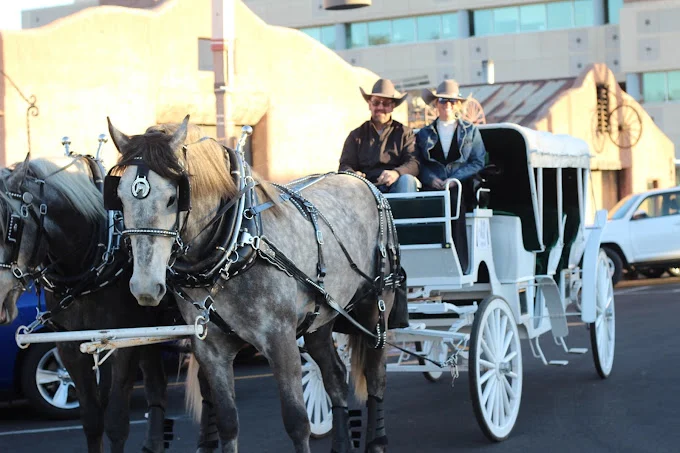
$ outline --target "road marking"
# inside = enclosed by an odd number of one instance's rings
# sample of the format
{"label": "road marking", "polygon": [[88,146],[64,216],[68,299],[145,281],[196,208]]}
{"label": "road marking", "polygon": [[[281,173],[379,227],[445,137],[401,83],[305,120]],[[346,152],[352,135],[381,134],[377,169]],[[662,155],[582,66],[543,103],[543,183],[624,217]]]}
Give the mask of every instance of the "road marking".
{"label": "road marking", "polygon": [[633,293],[634,293],[652,288],[652,286],[643,286],[639,287],[631,288],[629,289],[616,291],[614,294],[617,296],[620,295],[627,295]]}

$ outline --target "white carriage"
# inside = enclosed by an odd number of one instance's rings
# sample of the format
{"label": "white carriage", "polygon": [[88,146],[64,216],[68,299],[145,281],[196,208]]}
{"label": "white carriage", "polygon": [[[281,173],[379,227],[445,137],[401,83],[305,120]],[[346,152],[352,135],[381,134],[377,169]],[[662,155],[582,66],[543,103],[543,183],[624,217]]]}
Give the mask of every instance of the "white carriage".
{"label": "white carriage", "polygon": [[[520,339],[528,339],[534,356],[545,364],[566,365],[567,360],[547,360],[540,346],[541,335],[550,331],[555,342],[567,354],[585,354],[586,348],[567,348],[568,317],[580,318],[589,330],[596,370],[603,379],[611,373],[614,353],[615,326],[613,288],[606,256],[600,249],[600,237],[606,221],[606,211],[596,212],[594,225],[586,227],[590,155],[587,143],[572,137],[534,131],[514,124],[480,125],[490,164],[498,167],[500,174],[489,178],[475,193],[477,204],[469,213],[459,212],[460,200],[450,201],[449,190],[388,195],[399,234],[403,265],[408,277],[410,328],[392,330],[393,341],[416,346],[428,359],[448,365],[443,368],[422,358],[402,354],[396,362],[388,364],[388,371],[423,372],[428,379],[438,379],[450,366],[452,373],[468,370],[474,411],[481,428],[488,438],[499,441],[508,437],[517,420],[522,392],[522,353]],[[465,215],[469,248],[469,271],[461,268],[452,238],[451,220]],[[317,398],[319,387],[305,381],[311,424],[319,435],[330,426],[330,420],[323,417],[325,403]],[[306,381],[313,381],[314,363],[305,362]],[[455,180],[448,180],[447,184],[461,184]]]}

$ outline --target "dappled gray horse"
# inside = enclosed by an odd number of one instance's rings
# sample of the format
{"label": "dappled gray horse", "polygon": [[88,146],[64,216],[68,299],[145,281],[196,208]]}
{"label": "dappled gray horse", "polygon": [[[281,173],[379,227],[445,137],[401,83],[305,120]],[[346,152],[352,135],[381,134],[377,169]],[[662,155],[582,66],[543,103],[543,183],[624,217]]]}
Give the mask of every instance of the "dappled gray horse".
{"label": "dappled gray horse", "polygon": [[[135,265],[129,287],[142,306],[157,306],[168,288],[175,293],[186,323],[194,323],[198,315],[211,320],[205,341],[192,340],[194,352],[207,377],[217,406],[218,426],[223,452],[237,452],[238,417],[235,405],[233,359],[244,341],[255,346],[268,359],[279,387],[284,424],[297,452],[309,452],[310,429],[303,399],[300,359],[295,336],[303,333],[307,350],[321,368],[325,386],[333,405],[333,452],[350,452],[345,371],[331,340],[332,327],[339,310],[353,306],[356,319],[362,323],[352,336],[352,373],[358,397],[368,398],[367,452],[386,452],[387,441],[383,418],[383,398],[386,380],[384,341],[385,321],[393,304],[398,254],[388,206],[371,185],[354,176],[333,174],[306,181],[302,192],[283,189],[281,194],[251,175],[242,158],[209,139],[186,143],[188,118],[180,125],[154,126],[141,135],[127,136],[109,124],[110,133],[120,153],[118,180],[113,172],[107,178],[105,196],[124,210],[125,234],[130,240]],[[363,328],[368,334],[355,333]]]}
{"label": "dappled gray horse", "polygon": [[[0,170],[0,230],[3,239],[0,243],[0,323],[11,323],[17,316],[16,301],[32,279],[53,283],[53,291],[46,291],[46,307],[55,315],[47,322],[57,329],[70,331],[143,326],[153,324],[157,317],[138,305],[129,290],[129,266],[126,274],[120,261],[128,262],[127,256],[117,258],[111,269],[103,267],[99,275],[90,271],[93,264],[100,264],[102,254],[100,234],[107,224],[101,194],[93,184],[89,167],[84,159],[68,160],[72,163],[64,168],[44,158],[18,164],[13,170]],[[59,354],[77,389],[82,423],[90,453],[104,452],[102,437],[105,430],[110,440],[112,452],[122,452],[129,433],[129,401],[140,362],[143,372],[149,411],[149,424],[143,452],[159,453],[164,451],[164,418],[167,382],[158,346],[120,349],[102,367],[101,382],[98,386],[91,355],[80,353],[77,342],[57,344]],[[64,309],[58,308],[60,302],[64,302]],[[95,289],[108,281],[104,288]],[[68,292],[74,299],[65,298]]]}

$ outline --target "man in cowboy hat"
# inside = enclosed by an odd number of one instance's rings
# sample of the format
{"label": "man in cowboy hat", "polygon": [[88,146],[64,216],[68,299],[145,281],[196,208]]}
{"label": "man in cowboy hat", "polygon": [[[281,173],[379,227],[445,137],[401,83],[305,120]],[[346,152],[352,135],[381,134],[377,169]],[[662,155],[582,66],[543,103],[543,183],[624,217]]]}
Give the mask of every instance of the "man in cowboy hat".
{"label": "man in cowboy hat", "polygon": [[410,128],[391,118],[392,111],[406,99],[407,95],[399,95],[390,80],[380,79],[374,85],[370,94],[360,88],[361,94],[367,102],[372,118],[350,133],[345,142],[340,159],[339,171],[347,171],[354,172],[370,180],[383,192],[415,192],[417,188],[417,176],[420,169],[415,153],[415,136]]}
{"label": "man in cowboy hat", "polygon": [[[420,177],[424,190],[443,190],[447,179],[455,178],[462,182],[464,190],[461,199],[460,218],[452,222],[454,243],[457,249],[462,269],[465,273],[468,266],[468,248],[465,221],[465,182],[478,173],[484,167],[486,152],[480,133],[476,126],[462,118],[466,99],[460,95],[458,83],[454,80],[444,80],[434,92],[424,89],[421,95],[426,104],[436,103],[438,118],[432,123],[420,130],[417,135],[417,153],[421,170]],[[450,185],[452,204],[457,202],[457,185]],[[457,206],[453,205],[454,213]]]}

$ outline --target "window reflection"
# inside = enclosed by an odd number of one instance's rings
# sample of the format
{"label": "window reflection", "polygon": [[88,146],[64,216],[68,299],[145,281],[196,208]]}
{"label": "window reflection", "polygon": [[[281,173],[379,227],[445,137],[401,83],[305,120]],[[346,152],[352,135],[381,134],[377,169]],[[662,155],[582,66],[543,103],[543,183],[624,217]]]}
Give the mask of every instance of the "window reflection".
{"label": "window reflection", "polygon": [[459,36],[458,29],[458,16],[455,12],[451,14],[445,14],[441,16],[442,28],[442,38],[445,39],[456,38]]}
{"label": "window reflection", "polygon": [[668,85],[668,100],[673,101],[680,101],[680,71],[673,71],[668,73],[667,77]]}
{"label": "window reflection", "polygon": [[541,31],[546,29],[546,5],[528,5],[520,7],[520,25],[521,31]]}
{"label": "window reflection", "polygon": [[368,22],[368,45],[375,45],[390,44],[390,25],[389,21],[386,20],[382,21]]}
{"label": "window reflection", "polygon": [[441,35],[440,30],[440,16],[422,16],[417,18],[417,25],[418,41],[426,41],[440,39]]}
{"label": "window reflection", "polygon": [[553,30],[569,28],[573,26],[573,3],[568,1],[551,3],[547,4],[547,27],[549,30]]}
{"label": "window reflection", "polygon": [[642,80],[643,84],[643,96],[645,102],[662,102],[666,100],[666,82],[665,73],[661,72],[652,72],[643,74]]}
{"label": "window reflection", "polygon": [[415,41],[415,22],[413,18],[404,18],[400,19],[392,20],[392,35],[391,42],[396,43],[409,43]]}
{"label": "window reflection", "polygon": [[608,23],[613,24],[618,24],[620,16],[620,10],[623,5],[623,0],[607,0],[608,16]]}
{"label": "window reflection", "polygon": [[494,34],[502,34],[515,33],[519,31],[519,9],[516,7],[508,7],[506,8],[498,8],[493,11]]}
{"label": "window reflection", "polygon": [[579,27],[592,26],[594,23],[594,9],[593,0],[574,0],[574,26]]}
{"label": "window reflection", "polygon": [[347,29],[347,43],[349,48],[356,48],[365,47],[368,45],[367,30],[367,23],[351,23]]}
{"label": "window reflection", "polygon": [[478,11],[474,11],[473,16],[474,31],[474,35],[479,36],[483,36],[493,34],[493,10],[480,10]]}
{"label": "window reflection", "polygon": [[336,48],[336,36],[335,25],[321,27],[321,37],[320,41],[330,49],[335,50]]}
{"label": "window reflection", "polygon": [[301,31],[314,39],[318,41],[321,41],[321,32],[320,28],[316,27],[312,28],[304,28],[299,30]]}

